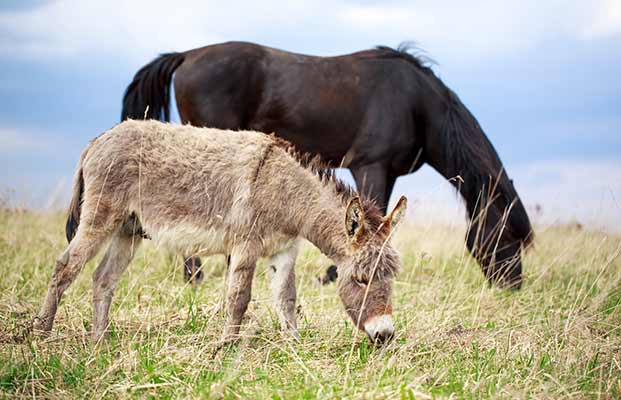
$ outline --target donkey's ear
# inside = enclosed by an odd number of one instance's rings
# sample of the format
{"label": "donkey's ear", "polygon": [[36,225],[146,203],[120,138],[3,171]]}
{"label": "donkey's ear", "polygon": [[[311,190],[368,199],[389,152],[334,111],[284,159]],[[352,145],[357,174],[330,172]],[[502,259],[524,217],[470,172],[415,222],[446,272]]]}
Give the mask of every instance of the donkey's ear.
{"label": "donkey's ear", "polygon": [[350,239],[356,238],[360,235],[363,230],[364,222],[364,211],[359,197],[355,197],[350,200],[346,210],[345,223],[345,227],[347,235]]}
{"label": "donkey's ear", "polygon": [[393,229],[399,224],[406,212],[407,206],[407,199],[405,196],[401,196],[396,205],[394,209],[386,216],[384,220],[391,229]]}

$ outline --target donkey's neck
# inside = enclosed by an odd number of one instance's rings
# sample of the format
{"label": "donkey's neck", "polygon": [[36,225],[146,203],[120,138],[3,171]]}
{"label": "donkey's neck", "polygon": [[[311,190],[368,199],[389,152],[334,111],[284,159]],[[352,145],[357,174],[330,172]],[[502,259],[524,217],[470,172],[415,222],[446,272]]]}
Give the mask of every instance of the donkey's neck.
{"label": "donkey's neck", "polygon": [[345,216],[345,210],[340,210],[341,206],[336,209],[333,208],[329,209],[326,208],[313,210],[313,216],[305,230],[304,237],[318,247],[321,252],[333,260],[337,264],[341,263],[347,257],[348,253],[347,239],[344,226]]}
{"label": "donkey's neck", "polygon": [[[274,213],[279,216],[274,224],[282,224],[281,229],[286,232],[291,232],[308,240],[316,246],[322,253],[331,258],[334,262],[339,263],[349,256],[350,248],[349,241],[345,229],[346,202],[337,191],[335,184],[326,178],[321,179],[308,168],[303,167],[289,155],[279,151],[275,151],[263,166],[264,171],[260,176],[260,181],[256,189],[260,204],[264,204],[267,215]],[[271,179],[282,175],[282,171],[287,171],[288,179]],[[279,208],[275,209],[273,204],[280,204]]]}

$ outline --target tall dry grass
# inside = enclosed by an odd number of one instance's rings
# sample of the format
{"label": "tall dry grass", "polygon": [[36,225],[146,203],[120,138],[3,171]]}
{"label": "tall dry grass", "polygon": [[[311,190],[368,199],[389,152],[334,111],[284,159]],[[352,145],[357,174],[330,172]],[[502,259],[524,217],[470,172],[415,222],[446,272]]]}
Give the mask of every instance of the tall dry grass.
{"label": "tall dry grass", "polygon": [[183,282],[179,259],[146,243],[130,266],[117,291],[111,312],[111,338],[94,347],[88,337],[91,315],[91,276],[97,261],[90,263],[67,293],[61,305],[52,334],[46,338],[29,335],[28,323],[38,309],[56,258],[64,248],[63,218],[60,214],[0,211],[0,397],[109,397],[342,398],[403,398],[456,397],[621,398],[621,237],[570,227],[538,228],[535,246],[525,257],[526,282],[519,293],[490,288],[463,246],[464,227],[419,227],[405,223],[394,239],[404,266],[396,281],[394,302],[397,336],[389,345],[376,350],[348,322],[333,286],[320,286],[315,279],[331,262],[308,244],[299,257],[297,267],[300,341],[281,339],[270,299],[268,273],[262,264],[258,267],[253,288],[253,298],[243,330],[245,337],[239,344],[216,351],[224,319],[222,314],[224,258],[215,256],[207,261],[205,282],[196,290]]}

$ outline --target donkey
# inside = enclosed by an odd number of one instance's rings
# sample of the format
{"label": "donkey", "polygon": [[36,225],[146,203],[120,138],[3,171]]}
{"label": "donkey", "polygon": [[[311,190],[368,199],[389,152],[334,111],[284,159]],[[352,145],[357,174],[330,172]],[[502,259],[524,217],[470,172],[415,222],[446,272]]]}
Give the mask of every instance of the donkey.
{"label": "donkey", "polygon": [[270,265],[275,272],[272,286],[282,331],[296,335],[295,305],[296,295],[294,265],[300,238],[306,238],[339,265],[338,293],[351,319],[373,342],[381,343],[393,336],[392,303],[393,279],[400,266],[398,255],[389,242],[393,230],[405,212],[406,200],[404,196],[385,218],[374,202],[360,197],[314,158],[296,153],[288,142],[271,135],[247,131],[232,131],[165,124],[160,122],[127,120],[92,140],[81,155],[75,176],[67,226],[69,245],[59,258],[40,312],[34,323],[36,330],[50,331],[62,295],[85,265],[109,239],[111,244],[93,276],[93,340],[99,340],[109,327],[108,313],[114,291],[122,274],[130,262],[143,238],[149,237],[158,244],[180,251],[199,251],[203,254],[231,254],[227,288],[227,318],[222,337],[223,342],[239,338],[240,325],[251,297],[251,286],[257,258],[271,256]]}

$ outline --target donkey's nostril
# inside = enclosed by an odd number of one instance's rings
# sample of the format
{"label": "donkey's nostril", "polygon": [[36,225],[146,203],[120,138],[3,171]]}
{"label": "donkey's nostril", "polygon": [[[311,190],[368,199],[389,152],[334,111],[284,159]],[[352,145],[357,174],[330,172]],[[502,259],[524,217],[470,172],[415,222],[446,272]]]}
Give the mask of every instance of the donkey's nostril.
{"label": "donkey's nostril", "polygon": [[378,344],[381,344],[387,342],[391,340],[393,336],[393,331],[391,330],[385,330],[383,331],[377,332],[374,337],[374,342]]}

